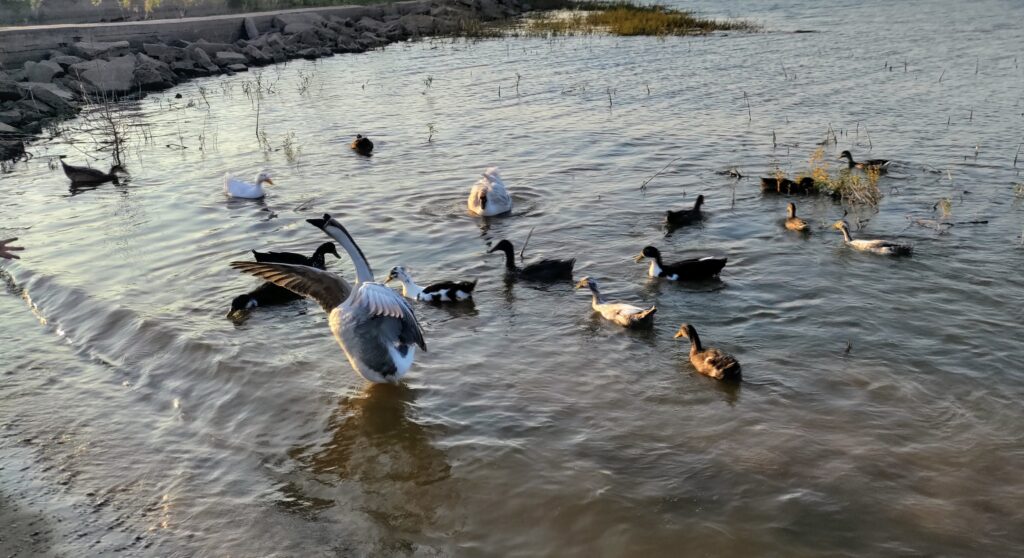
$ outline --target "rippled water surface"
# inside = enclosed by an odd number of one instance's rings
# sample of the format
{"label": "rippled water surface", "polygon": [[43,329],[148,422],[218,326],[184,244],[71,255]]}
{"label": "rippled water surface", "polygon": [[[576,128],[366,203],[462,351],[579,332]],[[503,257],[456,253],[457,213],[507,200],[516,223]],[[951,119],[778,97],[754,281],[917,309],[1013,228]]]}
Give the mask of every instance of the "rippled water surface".
{"label": "rippled water surface", "polygon": [[[256,109],[244,92],[253,74],[197,80],[139,102],[126,183],[73,192],[46,156],[66,154],[77,163],[97,153],[84,133],[34,145],[33,159],[0,178],[0,236],[21,236],[25,259],[3,266],[7,289],[0,293],[0,505],[34,518],[33,537],[59,555],[763,556],[1018,555],[1024,543],[1023,279],[1024,198],[1014,194],[1024,156],[1013,166],[1024,123],[1023,6],[1015,2],[794,2],[698,2],[704,14],[753,17],[769,32],[697,38],[514,39],[476,43],[436,41],[262,69],[274,90],[259,102],[259,125],[273,151],[266,152],[256,138]],[[304,301],[256,312],[240,325],[225,319],[230,299],[258,283],[227,267],[254,248],[309,252],[326,238],[303,221],[327,210],[346,223],[380,275],[401,263],[423,280],[480,278],[474,308],[417,307],[429,347],[401,387],[368,386],[350,370],[315,304]],[[756,176],[801,170],[831,125],[839,139],[825,151],[895,159],[877,211],[815,199],[796,200],[815,231],[804,239],[781,228],[786,200],[761,196]],[[588,298],[567,283],[544,288],[505,283],[487,244],[506,237],[521,245],[532,229],[526,257],[577,257],[577,275],[597,278],[612,297],[659,305],[653,332],[625,332],[590,315]],[[720,282],[681,286],[648,280],[631,256],[651,243],[671,257],[716,252],[730,257]],[[746,382],[727,387],[694,373],[674,332],[683,320],[742,361]],[[482,168],[498,164],[517,201],[514,216],[483,223],[464,214],[465,195]],[[913,241],[915,257],[899,260],[853,253],[828,226],[847,212],[861,234]],[[252,175],[262,166],[272,169],[276,184],[265,202],[225,201],[219,181],[225,170]],[[664,209],[689,206],[698,193],[707,196],[705,225],[666,236],[659,223]],[[355,132],[369,134],[378,146],[373,158],[358,158],[346,146]],[[945,234],[914,223],[936,221],[940,197],[952,202]],[[732,166],[748,177],[737,181],[717,173]],[[345,257],[327,265],[351,279]],[[643,193],[640,183],[666,166]]]}

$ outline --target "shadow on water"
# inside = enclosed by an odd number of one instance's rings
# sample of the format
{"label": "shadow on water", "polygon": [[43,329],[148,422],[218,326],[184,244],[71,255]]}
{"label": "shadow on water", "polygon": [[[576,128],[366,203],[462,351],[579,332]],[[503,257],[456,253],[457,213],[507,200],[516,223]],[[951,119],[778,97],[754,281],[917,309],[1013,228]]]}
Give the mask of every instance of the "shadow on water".
{"label": "shadow on water", "polygon": [[247,207],[256,206],[262,212],[268,213],[263,220],[268,221],[278,217],[277,213],[266,203],[266,198],[260,198],[254,199],[230,197],[226,197],[225,201],[225,205],[230,211],[239,210]]}

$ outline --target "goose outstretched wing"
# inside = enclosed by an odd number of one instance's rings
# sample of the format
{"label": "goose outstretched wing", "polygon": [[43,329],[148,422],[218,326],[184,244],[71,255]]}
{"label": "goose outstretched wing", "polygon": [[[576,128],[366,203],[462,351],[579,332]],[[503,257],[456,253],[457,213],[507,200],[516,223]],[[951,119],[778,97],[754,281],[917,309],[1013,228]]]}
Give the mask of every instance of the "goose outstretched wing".
{"label": "goose outstretched wing", "polygon": [[408,301],[393,290],[379,283],[367,282],[360,285],[350,305],[352,313],[361,313],[371,319],[380,317],[392,319],[378,322],[379,332],[384,341],[401,343],[409,345],[416,344],[425,352],[426,348],[423,332]]}
{"label": "goose outstretched wing", "polygon": [[308,266],[273,263],[263,263],[234,261],[230,263],[231,268],[250,274],[287,289],[300,295],[314,299],[328,312],[340,305],[347,299],[352,290],[351,286],[342,278],[335,274]]}

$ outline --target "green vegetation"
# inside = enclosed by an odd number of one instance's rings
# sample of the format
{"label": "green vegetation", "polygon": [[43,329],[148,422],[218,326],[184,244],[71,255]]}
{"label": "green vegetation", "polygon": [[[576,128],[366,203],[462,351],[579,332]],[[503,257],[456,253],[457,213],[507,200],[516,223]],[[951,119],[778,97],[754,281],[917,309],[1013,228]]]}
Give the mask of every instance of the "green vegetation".
{"label": "green vegetation", "polygon": [[698,17],[689,12],[656,4],[643,5],[628,1],[612,2],[574,2],[570,1],[541,6],[558,9],[529,20],[526,26],[526,34],[543,36],[606,33],[622,36],[670,36],[697,35],[729,30],[754,31],[760,29],[756,24],[743,20],[720,20]]}

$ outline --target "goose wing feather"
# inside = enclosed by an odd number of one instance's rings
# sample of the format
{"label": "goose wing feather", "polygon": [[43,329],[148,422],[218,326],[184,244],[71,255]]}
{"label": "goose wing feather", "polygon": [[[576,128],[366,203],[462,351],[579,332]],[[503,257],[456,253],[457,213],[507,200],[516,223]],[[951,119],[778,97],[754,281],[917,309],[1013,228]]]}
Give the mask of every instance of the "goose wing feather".
{"label": "goose wing feather", "polygon": [[392,343],[396,342],[409,345],[416,344],[425,352],[426,348],[423,332],[408,301],[396,292],[380,283],[362,283],[349,306],[353,312],[364,314],[367,323],[372,320],[378,331],[380,340]]}
{"label": "goose wing feather", "polygon": [[243,262],[231,262],[231,267],[287,289],[297,294],[314,299],[328,312],[340,305],[348,298],[352,290],[351,286],[342,278],[332,273],[307,266],[275,263]]}

